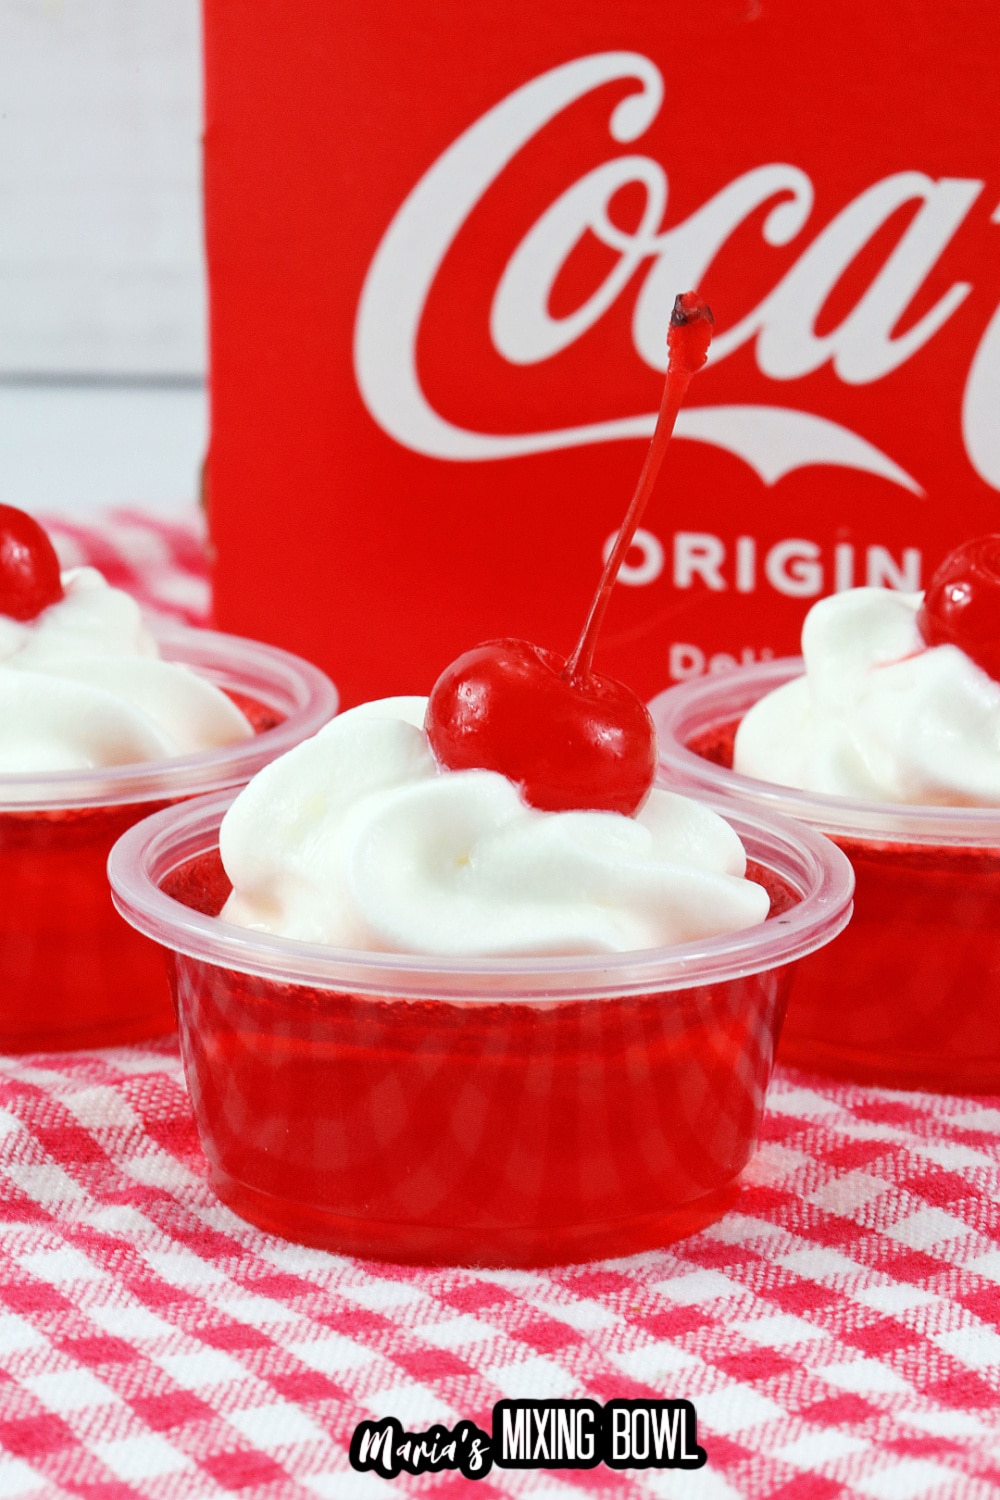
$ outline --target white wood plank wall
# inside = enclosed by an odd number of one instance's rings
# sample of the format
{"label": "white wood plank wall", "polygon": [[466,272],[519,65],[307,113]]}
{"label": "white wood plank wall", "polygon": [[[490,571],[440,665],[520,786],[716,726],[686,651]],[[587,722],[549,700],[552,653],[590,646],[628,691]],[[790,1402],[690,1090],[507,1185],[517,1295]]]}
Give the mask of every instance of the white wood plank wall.
{"label": "white wood plank wall", "polygon": [[0,0],[0,498],[39,512],[86,515],[126,504],[162,513],[180,513],[193,505],[205,442],[205,299],[200,194],[201,73],[199,0]]}

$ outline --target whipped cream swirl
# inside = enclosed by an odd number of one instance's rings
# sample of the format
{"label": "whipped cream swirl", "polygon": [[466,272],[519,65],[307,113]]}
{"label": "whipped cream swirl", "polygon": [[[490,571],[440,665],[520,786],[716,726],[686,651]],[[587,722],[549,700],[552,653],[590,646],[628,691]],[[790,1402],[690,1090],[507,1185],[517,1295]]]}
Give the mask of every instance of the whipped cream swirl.
{"label": "whipped cream swirl", "polygon": [[805,673],[759,700],[745,715],[736,735],[733,768],[741,774],[809,791],[868,800],[930,805],[1000,805],[1000,685],[954,644],[927,647],[916,624],[923,595],[861,587],[825,598],[810,609],[801,634]]}
{"label": "whipped cream swirl", "polygon": [[746,859],[740,839],[724,820],[697,802],[655,788],[635,819],[611,812],[542,812],[526,806],[513,782],[493,771],[444,771],[436,764],[422,728],[426,699],[398,698],[367,704],[340,715],[313,737],[265,768],[241,792],[222,821],[219,852],[234,890],[221,914],[224,920],[265,932],[340,948],[446,956],[566,955],[626,951],[701,939],[754,925],[766,918],[770,900],[762,886],[744,878]]}
{"label": "whipped cream swirl", "polygon": [[25,623],[0,614],[0,774],[24,774],[82,770],[153,761],[206,751],[252,737],[253,731],[245,716],[220,689],[188,668],[160,660],[157,645],[143,623],[139,606],[128,594],[108,586],[99,572],[86,566],[63,573],[64,597]]}

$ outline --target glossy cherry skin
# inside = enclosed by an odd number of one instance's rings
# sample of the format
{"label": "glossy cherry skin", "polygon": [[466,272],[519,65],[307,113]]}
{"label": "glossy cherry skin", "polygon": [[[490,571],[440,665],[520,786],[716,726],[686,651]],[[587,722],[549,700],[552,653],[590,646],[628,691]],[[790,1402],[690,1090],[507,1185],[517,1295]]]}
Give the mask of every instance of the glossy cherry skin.
{"label": "glossy cherry skin", "polygon": [[462,655],[441,674],[430,695],[424,727],[437,762],[451,770],[482,769],[499,771],[517,784],[529,805],[544,810],[602,810],[631,815],[640,808],[653,783],[658,760],[654,722],[639,697],[620,682],[592,673],[570,683],[562,676],[565,660],[555,653],[516,638],[487,642]]}
{"label": "glossy cherry skin", "polygon": [[579,640],[568,661],[525,640],[507,639],[485,643],[452,663],[439,678],[431,694],[424,726],[438,763],[450,770],[482,768],[499,772],[518,785],[528,804],[543,810],[597,810],[631,815],[638,811],[653,785],[658,755],[654,725],[642,701],[625,685],[592,672],[593,655],[608,601],[656,478],[690,380],[706,361],[714,321],[710,308],[695,291],[676,297],[668,331],[668,367],[651,443],[621,527],[611,548]]}
{"label": "glossy cherry skin", "polygon": [[955,644],[996,680],[1000,681],[1000,535],[992,534],[966,542],[950,554],[935,572],[927,589],[917,620],[918,627],[927,645]]}
{"label": "glossy cherry skin", "polygon": [[0,505],[0,614],[23,622],[34,618],[44,609],[64,597],[58,559],[46,532],[31,516],[11,506]]}

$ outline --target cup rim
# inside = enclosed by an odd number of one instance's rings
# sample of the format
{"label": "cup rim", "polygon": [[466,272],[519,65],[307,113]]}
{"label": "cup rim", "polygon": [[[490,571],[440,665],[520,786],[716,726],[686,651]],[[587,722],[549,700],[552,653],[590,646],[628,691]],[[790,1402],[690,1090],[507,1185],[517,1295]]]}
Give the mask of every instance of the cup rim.
{"label": "cup rim", "polygon": [[235,792],[201,798],[160,811],[128,830],[114,845],[107,865],[114,904],[126,921],[156,942],[194,959],[287,985],[390,996],[489,1002],[504,999],[549,1001],[683,989],[730,980],[786,965],[832,940],[850,920],[854,882],[852,866],[836,846],[815,831],[768,814],[702,798],[729,821],[748,846],[748,856],[768,865],[802,893],[797,906],[759,926],[697,942],[625,953],[546,958],[461,959],[341,950],[251,931],[196,912],[162,892],[160,881],[186,861],[217,847],[219,823]]}
{"label": "cup rim", "polygon": [[321,728],[337,711],[339,698],[335,685],[317,666],[283,649],[251,639],[146,616],[146,623],[166,660],[191,667],[216,684],[255,697],[285,713],[281,723],[248,739],[208,751],[151,762],[135,762],[111,767],[43,773],[0,773],[0,813],[16,814],[114,806],[194,796],[245,784],[259,769]]}
{"label": "cup rim", "polygon": [[805,672],[802,656],[780,658],[690,680],[665,690],[648,703],[659,740],[659,783],[676,790],[697,789],[700,794],[729,799],[796,820],[827,835],[872,844],[898,843],[957,848],[1000,848],[1000,807],[940,806],[863,800],[809,792],[753,778],[708,761],[687,747],[692,735],[741,716],[762,696]]}

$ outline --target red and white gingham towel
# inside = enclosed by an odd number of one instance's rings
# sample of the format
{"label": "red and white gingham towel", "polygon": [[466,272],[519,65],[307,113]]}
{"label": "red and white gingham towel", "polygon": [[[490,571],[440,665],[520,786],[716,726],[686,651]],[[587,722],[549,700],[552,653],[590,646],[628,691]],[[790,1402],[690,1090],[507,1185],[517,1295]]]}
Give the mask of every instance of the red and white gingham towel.
{"label": "red and white gingham towel", "polygon": [[[771,1090],[763,1140],[735,1211],[688,1242],[636,1258],[544,1272],[431,1271],[365,1263],[292,1246],[250,1228],[219,1204],[208,1187],[174,1043],[96,1052],[0,1060],[0,1500],[49,1496],[357,1500],[428,1494],[514,1495],[554,1500],[576,1493],[695,1500],[788,1496],[788,1500],[985,1500],[1000,1493],[1000,1098],[971,1100],[839,1086],[779,1071]],[[349,1435],[361,1419],[395,1414],[410,1430],[467,1416],[488,1429],[492,1404],[502,1397],[610,1397],[686,1396],[695,1403],[709,1466],[698,1472],[494,1472],[474,1489],[457,1473],[385,1480],[347,1468]],[[92,561],[154,606],[202,619],[208,601],[199,535],[121,514],[99,539],[68,525],[57,529],[64,561]]]}
{"label": "red and white gingham towel", "polygon": [[209,617],[210,593],[207,572],[207,545],[199,518],[193,513],[189,522],[169,522],[153,518],[139,511],[126,509],[109,512],[99,528],[60,518],[42,518],[64,567],[88,565],[98,568],[112,586],[126,590],[152,611],[176,616],[194,625],[204,625]]}
{"label": "red and white gingham towel", "polygon": [[207,1183],[174,1043],[0,1061],[0,1495],[190,1496],[325,1497],[335,1500],[469,1490],[454,1473],[387,1481],[347,1469],[347,1444],[358,1420],[393,1414],[412,1429],[467,1416],[488,1429],[491,1407],[501,1396],[686,1396],[695,1402],[709,1467],[692,1473],[519,1473],[494,1469],[475,1495],[564,1496],[767,1497],[986,1497],[1000,1493],[1000,1103],[822,1085],[800,1074],[776,1078],[763,1142],[736,1210],[688,1242],[625,1260],[536,1273],[423,1270],[360,1262],[287,1244],[249,1227],[217,1202]]}

